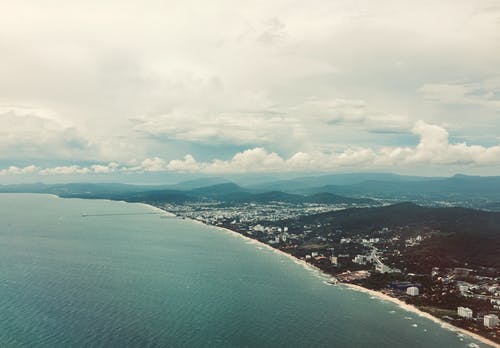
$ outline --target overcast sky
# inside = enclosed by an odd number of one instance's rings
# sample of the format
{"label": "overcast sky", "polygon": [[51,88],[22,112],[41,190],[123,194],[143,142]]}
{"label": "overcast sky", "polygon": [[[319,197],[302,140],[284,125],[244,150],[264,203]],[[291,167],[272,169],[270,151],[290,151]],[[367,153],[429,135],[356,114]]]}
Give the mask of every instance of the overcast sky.
{"label": "overcast sky", "polygon": [[500,176],[500,4],[498,0],[384,1],[291,1],[164,1],[55,1],[0,1],[0,182],[79,179],[93,176],[119,178],[142,173],[191,173],[216,175],[247,173],[382,171],[428,175],[449,175],[457,172]]}

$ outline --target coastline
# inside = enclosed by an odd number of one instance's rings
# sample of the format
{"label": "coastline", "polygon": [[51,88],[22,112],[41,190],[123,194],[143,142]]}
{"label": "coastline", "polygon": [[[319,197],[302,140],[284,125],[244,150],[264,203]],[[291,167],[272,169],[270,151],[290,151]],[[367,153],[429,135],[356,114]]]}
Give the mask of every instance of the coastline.
{"label": "coastline", "polygon": [[[331,285],[347,288],[351,290],[365,293],[378,299],[383,301],[387,301],[392,303],[404,310],[430,320],[438,324],[443,328],[461,335],[465,335],[491,347],[500,348],[500,345],[486,338],[468,330],[455,326],[419,309],[412,305],[408,304],[401,300],[378,291],[366,288],[355,284],[339,282]],[[256,239],[251,238],[240,233],[227,228],[208,224],[191,218],[183,218],[183,219],[212,228],[242,239],[245,241],[286,257],[295,263],[300,265],[309,270],[316,272],[323,277],[330,279],[335,278],[331,275],[326,273],[317,267],[303,260],[297,258],[290,254],[271,246]],[[178,217],[176,214],[151,204],[137,202],[131,204],[138,204],[152,210],[170,217]],[[46,194],[53,197],[62,198],[60,196],[52,194]],[[116,202],[115,200],[104,199],[104,200]],[[130,203],[132,202],[118,201],[125,203]]]}
{"label": "coastline", "polygon": [[[355,291],[362,292],[381,300],[391,302],[404,310],[415,314],[419,316],[430,320],[440,325],[441,327],[453,332],[470,337],[486,345],[496,348],[500,348],[500,345],[486,338],[468,330],[455,326],[419,309],[412,305],[408,304],[401,300],[378,291],[366,288],[355,284],[340,282],[332,285],[346,288]],[[331,275],[326,273],[317,267],[303,260],[297,258],[290,254],[271,246],[256,239],[251,238],[240,233],[229,229],[228,228],[207,224],[197,220],[189,218],[183,218],[186,220],[219,230],[235,237],[239,237],[246,241],[259,246],[286,257],[295,263],[301,265],[305,268],[316,272],[326,278],[335,278]],[[163,211],[176,216],[174,213],[152,206]]]}
{"label": "coastline", "polygon": [[487,345],[498,348],[500,347],[500,345],[486,338],[475,333],[469,331],[465,329],[455,326],[436,317],[428,313],[423,311],[412,305],[408,304],[401,300],[397,298],[390,296],[378,291],[369,289],[358,285],[347,283],[339,283],[339,285],[357,291],[366,293],[381,300],[386,301],[393,303],[397,305],[401,308],[407,311],[428,319],[438,324],[442,327],[448,330],[461,334],[468,336]]}

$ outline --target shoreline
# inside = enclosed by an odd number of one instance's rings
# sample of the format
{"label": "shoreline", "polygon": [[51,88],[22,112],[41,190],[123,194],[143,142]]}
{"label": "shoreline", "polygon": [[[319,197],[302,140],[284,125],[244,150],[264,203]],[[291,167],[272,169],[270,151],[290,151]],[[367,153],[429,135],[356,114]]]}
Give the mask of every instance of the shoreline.
{"label": "shoreline", "polygon": [[[348,283],[339,282],[331,285],[343,287],[351,290],[368,294],[380,300],[390,302],[404,310],[430,320],[443,328],[458,334],[465,335],[486,345],[496,348],[500,348],[500,345],[486,338],[475,333],[453,325],[415,307],[395,297],[390,296],[378,291],[366,288],[359,285]],[[227,228],[208,224],[191,218],[182,218],[188,221],[193,222],[222,231],[235,237],[239,237],[246,241],[259,246],[264,247],[273,252],[286,257],[295,263],[301,265],[305,268],[319,273],[320,275],[330,279],[335,277],[326,273],[317,267],[303,260],[297,258],[292,255],[258,240],[251,238],[240,233]],[[176,217],[174,213],[155,207]]]}
{"label": "shoreline", "polygon": [[359,292],[363,292],[384,301],[388,301],[397,305],[401,308],[407,311],[415,314],[419,316],[430,320],[440,325],[441,327],[456,333],[462,334],[470,337],[482,343],[498,348],[500,347],[500,345],[486,338],[475,333],[459,327],[455,326],[436,317],[431,314],[421,310],[416,307],[401,300],[395,297],[390,296],[378,291],[366,288],[359,285],[347,283],[340,283],[338,284],[345,287]]}

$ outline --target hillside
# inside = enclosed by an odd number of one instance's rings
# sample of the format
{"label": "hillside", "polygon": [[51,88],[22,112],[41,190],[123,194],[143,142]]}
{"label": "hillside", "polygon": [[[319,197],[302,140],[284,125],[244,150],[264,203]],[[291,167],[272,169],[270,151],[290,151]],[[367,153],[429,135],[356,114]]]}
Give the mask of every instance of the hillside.
{"label": "hillside", "polygon": [[313,225],[322,224],[322,229],[318,233],[327,233],[337,230],[341,230],[344,237],[352,236],[360,234],[373,237],[380,236],[380,230],[385,227],[391,229],[393,235],[400,234],[405,238],[415,235],[424,231],[440,231],[434,236],[417,247],[408,251],[408,257],[415,257],[415,260],[422,259],[434,260],[435,264],[452,266],[455,260],[461,260],[473,264],[490,267],[500,267],[500,212],[488,212],[463,208],[432,208],[419,206],[411,203],[402,203],[389,206],[370,208],[354,208],[300,217],[281,222],[286,225]]}

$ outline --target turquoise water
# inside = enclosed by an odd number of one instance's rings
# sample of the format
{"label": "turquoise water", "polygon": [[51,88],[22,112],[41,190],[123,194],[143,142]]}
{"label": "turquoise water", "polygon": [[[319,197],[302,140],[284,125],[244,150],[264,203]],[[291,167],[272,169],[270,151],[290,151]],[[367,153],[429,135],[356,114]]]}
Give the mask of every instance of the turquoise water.
{"label": "turquoise water", "polygon": [[362,293],[326,284],[320,276],[280,255],[222,231],[186,220],[161,218],[157,215],[126,215],[81,217],[81,213],[150,213],[152,208],[138,204],[91,200],[61,199],[46,195],[0,194],[0,347],[356,347],[466,347],[474,341],[442,328],[437,324]]}

